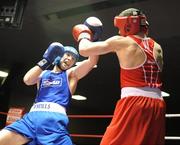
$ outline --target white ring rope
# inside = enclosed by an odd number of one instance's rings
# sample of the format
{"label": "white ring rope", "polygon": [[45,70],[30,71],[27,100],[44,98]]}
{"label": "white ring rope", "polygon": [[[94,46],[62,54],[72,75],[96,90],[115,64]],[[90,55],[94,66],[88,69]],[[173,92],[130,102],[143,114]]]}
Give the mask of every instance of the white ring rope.
{"label": "white ring rope", "polygon": [[165,139],[168,140],[180,140],[180,136],[165,136]]}
{"label": "white ring rope", "polygon": [[165,116],[168,118],[175,117],[180,117],[180,114],[166,114]]}
{"label": "white ring rope", "polygon": [[[165,139],[168,140],[180,140],[180,136],[165,136]],[[167,114],[165,115],[167,118],[171,118],[180,117],[180,114]]]}

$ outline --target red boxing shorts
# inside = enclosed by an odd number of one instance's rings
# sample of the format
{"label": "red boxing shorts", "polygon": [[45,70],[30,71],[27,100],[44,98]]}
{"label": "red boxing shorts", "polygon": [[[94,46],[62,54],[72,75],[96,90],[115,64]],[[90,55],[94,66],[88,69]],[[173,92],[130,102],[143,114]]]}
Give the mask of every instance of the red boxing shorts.
{"label": "red boxing shorts", "polygon": [[164,140],[165,134],[165,115],[166,107],[165,103],[163,99],[149,97],[135,96],[128,96],[130,97],[125,97],[118,101],[115,108],[114,115],[110,124],[107,128],[100,145],[164,145],[165,139]]}

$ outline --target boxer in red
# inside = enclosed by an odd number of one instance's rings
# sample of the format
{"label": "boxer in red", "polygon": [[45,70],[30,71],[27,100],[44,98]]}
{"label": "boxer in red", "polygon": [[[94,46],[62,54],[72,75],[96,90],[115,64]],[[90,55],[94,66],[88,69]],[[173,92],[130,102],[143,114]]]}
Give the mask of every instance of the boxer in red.
{"label": "boxer in red", "polygon": [[148,37],[149,24],[145,15],[141,10],[134,8],[130,8],[123,11],[117,16],[114,19],[114,24],[119,30],[119,35],[113,36],[104,41],[97,41],[96,43],[95,37],[99,31],[95,31],[94,27],[102,25],[101,21],[93,18],[88,18],[84,24],[79,24],[73,27],[73,35],[75,40],[79,42],[79,53],[85,57],[93,55],[101,55],[109,53],[115,53],[119,61],[120,70],[121,99],[117,103],[112,120],[109,126],[108,126],[100,144],[103,145],[164,145],[165,129],[165,117],[166,105],[161,94],[161,85],[162,87],[161,75],[163,67],[163,52],[161,46],[154,40],[150,37]]}

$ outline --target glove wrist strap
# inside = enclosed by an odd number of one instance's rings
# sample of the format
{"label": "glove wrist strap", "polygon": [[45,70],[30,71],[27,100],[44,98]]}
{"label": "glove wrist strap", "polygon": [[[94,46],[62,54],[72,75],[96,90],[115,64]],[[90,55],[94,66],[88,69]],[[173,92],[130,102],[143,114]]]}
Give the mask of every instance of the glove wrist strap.
{"label": "glove wrist strap", "polygon": [[45,59],[43,59],[41,60],[36,64],[43,70],[47,69],[51,64]]}
{"label": "glove wrist strap", "polygon": [[81,33],[78,38],[78,42],[79,42],[83,39],[87,39],[91,41],[92,40],[92,36],[88,33]]}

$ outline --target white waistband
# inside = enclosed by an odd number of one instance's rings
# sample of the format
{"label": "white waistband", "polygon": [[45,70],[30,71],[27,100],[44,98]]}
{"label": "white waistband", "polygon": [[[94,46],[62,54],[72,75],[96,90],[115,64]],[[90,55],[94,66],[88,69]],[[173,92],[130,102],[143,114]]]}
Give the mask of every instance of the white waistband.
{"label": "white waistband", "polygon": [[37,103],[36,103],[31,107],[30,112],[38,111],[42,111],[55,112],[61,113],[66,115],[66,109],[62,106],[56,103],[48,102],[39,102]]}
{"label": "white waistband", "polygon": [[154,98],[158,98],[162,99],[161,90],[157,88],[143,87],[125,87],[121,89],[121,98],[127,97],[130,96],[142,96]]}

